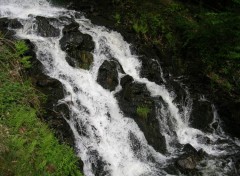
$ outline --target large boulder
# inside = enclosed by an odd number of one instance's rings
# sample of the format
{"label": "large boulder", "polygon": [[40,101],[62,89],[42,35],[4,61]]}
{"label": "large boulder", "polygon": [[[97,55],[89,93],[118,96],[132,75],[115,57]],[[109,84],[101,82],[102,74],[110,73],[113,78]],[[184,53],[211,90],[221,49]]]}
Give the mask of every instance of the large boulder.
{"label": "large boulder", "polygon": [[65,34],[63,35],[68,34],[72,32],[76,32],[80,30],[78,30],[79,28],[79,24],[78,23],[74,21],[74,22],[71,23],[67,25],[63,28],[62,33]]}
{"label": "large boulder", "polygon": [[77,50],[75,49],[81,50],[85,50],[89,52],[92,52],[95,46],[91,36],[90,35],[81,33],[78,29],[79,29],[79,24],[75,22],[73,22],[63,28],[63,36],[61,40],[60,39],[60,43],[62,50],[66,51],[71,53],[71,50]]}
{"label": "large boulder", "polygon": [[142,64],[142,68],[140,73],[142,78],[143,77],[144,77],[151,81],[155,82],[155,83],[159,84],[163,83],[163,81],[161,75],[161,68],[159,62],[156,60],[148,57],[144,55],[142,56],[140,56],[139,59],[141,60]]}
{"label": "large boulder", "polygon": [[97,80],[97,81],[102,87],[111,91],[115,90],[116,86],[119,84],[118,78],[117,63],[114,61],[106,61],[108,60],[104,61],[102,65],[100,66],[98,75]]}
{"label": "large boulder", "polygon": [[56,37],[60,35],[60,30],[56,28],[52,25],[50,21],[53,19],[49,19],[45,17],[39,16],[36,17],[37,30],[38,34],[43,37]]}
{"label": "large boulder", "polygon": [[75,22],[73,22],[64,27],[62,33],[63,31],[63,36],[60,40],[60,45],[62,50],[65,51],[68,55],[66,59],[69,64],[70,65],[74,67],[79,67],[85,69],[89,69],[93,61],[93,56],[91,52],[93,51],[94,47],[94,43],[91,36],[86,34],[81,33],[79,30],[79,24]]}
{"label": "large boulder", "polygon": [[77,50],[73,50],[70,55],[66,57],[66,61],[68,62],[70,66],[77,68],[81,68],[84,69],[89,70],[91,65],[93,61],[93,57],[92,53],[91,53],[87,51]]}
{"label": "large boulder", "polygon": [[194,147],[189,144],[185,144],[182,150],[183,154],[178,157],[175,163],[176,165],[182,173],[187,174],[192,173],[190,174],[197,175],[197,170],[196,168],[198,163],[202,160],[206,153],[201,150],[197,151]]}
{"label": "large boulder", "polygon": [[7,27],[14,29],[18,29],[23,27],[23,25],[16,19],[10,19],[4,18],[0,18],[0,26],[4,28],[9,28]]}
{"label": "large boulder", "polygon": [[10,29],[18,29],[22,27],[22,25],[19,21],[15,19],[1,18],[0,19],[0,25],[1,33],[6,37],[4,38],[14,39],[14,36],[12,36],[16,33],[12,30]]}
{"label": "large boulder", "polygon": [[155,108],[156,104],[156,100],[150,96],[150,92],[147,89],[145,84],[141,84],[139,83],[133,82],[133,79],[128,75],[121,79],[121,84],[123,88],[122,89],[116,96],[119,102],[119,105],[124,114],[129,117],[134,119],[135,121],[143,132],[149,144],[156,150],[162,153],[166,153],[166,142],[164,137],[160,132],[160,127],[158,121],[156,117],[156,110]]}

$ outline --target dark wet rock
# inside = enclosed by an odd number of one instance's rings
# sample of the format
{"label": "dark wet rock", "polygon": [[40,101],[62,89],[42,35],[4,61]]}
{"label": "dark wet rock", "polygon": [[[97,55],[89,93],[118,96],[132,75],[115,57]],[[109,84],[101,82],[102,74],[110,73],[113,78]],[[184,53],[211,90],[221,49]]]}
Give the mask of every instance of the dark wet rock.
{"label": "dark wet rock", "polygon": [[16,19],[10,19],[9,22],[9,27],[13,29],[18,29],[23,27],[23,25]]}
{"label": "dark wet rock", "polygon": [[141,140],[139,139],[138,138],[132,131],[129,131],[129,137],[131,149],[133,150],[134,154],[134,156],[140,159],[144,158],[145,156],[149,162],[153,163],[157,163],[153,155],[149,152],[146,153],[142,151],[144,151],[144,148],[141,143]]}
{"label": "dark wet rock", "polygon": [[141,147],[142,149],[141,143],[134,134],[130,131],[129,134],[129,138],[131,142],[131,147],[135,154],[136,155],[140,155],[141,153]]}
{"label": "dark wet rock", "polygon": [[72,146],[74,146],[74,138],[71,130],[68,124],[65,120],[64,118],[69,119],[69,110],[67,104],[58,104],[58,100],[63,98],[64,97],[64,93],[63,88],[61,84],[58,80],[47,77],[49,76],[42,75],[38,75],[34,78],[36,82],[35,84],[37,89],[39,90],[46,95],[47,95],[47,100],[44,104],[43,106],[45,107],[46,112],[47,113],[43,115],[44,120],[48,123],[51,128],[53,128],[56,135],[59,140]]}
{"label": "dark wet rock", "polygon": [[65,26],[62,31],[62,32],[64,35],[67,34],[74,32],[78,32],[79,30],[78,31],[79,27],[79,24],[77,22],[74,22],[70,23],[71,24]]}
{"label": "dark wet rock", "polygon": [[108,171],[106,166],[110,165],[105,161],[103,159],[99,154],[98,151],[94,150],[90,150],[88,154],[90,157],[90,159],[88,160],[92,161],[91,166],[92,166],[93,174],[96,176],[109,176],[111,175],[109,169]]}
{"label": "dark wet rock", "polygon": [[83,34],[80,32],[71,32],[73,33],[68,33],[63,36],[60,41],[61,48],[63,51],[67,51],[70,52],[75,49],[75,50],[79,49],[81,45],[83,42]]}
{"label": "dark wet rock", "polygon": [[122,78],[120,82],[121,86],[124,87],[128,84],[132,83],[134,81],[132,77],[129,75],[127,75],[123,77]]}
{"label": "dark wet rock", "polygon": [[161,77],[161,69],[160,65],[157,60],[151,58],[146,56],[142,56],[138,58],[142,61],[141,77],[144,77],[151,81],[152,81],[159,84],[163,83],[163,81]]}
{"label": "dark wet rock", "polygon": [[[116,96],[119,102],[119,105],[121,109],[127,117],[133,118],[143,132],[149,144],[156,150],[162,153],[166,153],[166,147],[165,138],[161,135],[158,120],[157,121],[156,116],[155,105],[156,107],[155,101],[150,95],[146,87],[146,85],[134,82],[132,82],[131,77],[127,77],[125,76],[121,81],[124,86],[123,87],[123,88]],[[122,80],[125,79],[125,81]]]}
{"label": "dark wet rock", "polygon": [[65,58],[68,64],[71,66],[76,68],[77,67],[77,63],[75,59],[69,56],[65,56],[67,57]]}
{"label": "dark wet rock", "polygon": [[211,141],[209,137],[205,136],[197,136],[197,140],[198,138],[199,143],[204,144],[210,144]]}
{"label": "dark wet rock", "polygon": [[202,159],[205,155],[205,152],[202,150],[197,151],[196,149],[189,144],[185,144],[182,150],[183,154],[177,158],[176,163],[176,165],[182,173],[186,174],[190,174],[189,173],[197,175],[197,171],[196,167],[197,165]]}
{"label": "dark wet rock", "polygon": [[199,129],[205,131],[211,131],[210,125],[213,121],[214,115],[213,116],[213,111],[211,103],[207,101],[203,101],[195,100],[193,101],[192,112],[191,114],[190,117],[191,126],[194,128]]}
{"label": "dark wet rock", "polygon": [[93,51],[94,47],[95,46],[91,36],[90,35],[81,33],[78,29],[79,28],[79,24],[75,22],[72,23],[64,27],[63,32],[64,35],[60,41],[60,43],[62,50],[69,52],[71,52],[71,50],[85,50],[91,52]]}
{"label": "dark wet rock", "polygon": [[45,17],[37,16],[36,18],[37,30],[38,34],[43,37],[56,37],[60,35],[60,30],[56,28],[52,25],[50,21],[52,20]]}
{"label": "dark wet rock", "polygon": [[10,27],[11,29],[11,21],[13,20],[5,18],[0,18],[0,29],[2,30],[0,30],[2,34],[3,34],[5,38],[12,39],[14,39],[14,36],[15,32],[14,31],[9,29]]}
{"label": "dark wet rock", "polygon": [[18,29],[23,27],[23,25],[16,19],[10,19],[4,18],[0,18],[0,26],[4,28]]}
{"label": "dark wet rock", "polygon": [[115,89],[119,83],[118,78],[117,63],[114,61],[109,61],[105,60],[101,66],[100,66],[98,75],[97,80],[97,81],[102,87],[111,91],[115,90]]}
{"label": "dark wet rock", "polygon": [[175,176],[180,175],[181,175],[180,171],[178,169],[177,170],[175,166],[169,165],[168,166],[164,168],[164,172],[165,171],[170,175],[177,175]]}
{"label": "dark wet rock", "polygon": [[31,56],[32,61],[34,62],[35,59],[36,61],[36,53],[34,52],[35,46],[29,39],[25,39],[24,41],[28,48],[28,50],[23,54],[26,56]]}
{"label": "dark wet rock", "polygon": [[192,170],[196,168],[197,162],[194,156],[190,155],[191,156],[187,156],[182,158],[177,161],[178,166],[183,169],[190,170]]}
{"label": "dark wet rock", "polygon": [[224,129],[225,130],[229,133],[230,133],[235,136],[239,138],[240,138],[240,108],[240,101],[232,101],[227,100],[223,101],[219,104],[218,109],[217,108],[219,114],[223,121],[223,125]]}
{"label": "dark wet rock", "polygon": [[177,105],[181,105],[177,107],[181,110],[182,110],[181,107],[182,109],[183,102],[185,102],[188,95],[187,94],[186,89],[181,83],[181,81],[180,81],[175,78],[175,79],[171,77],[168,81],[169,82],[165,83],[167,89],[171,92],[171,91],[174,92],[175,96],[174,94],[174,98],[173,102]]}
{"label": "dark wet rock", "polygon": [[89,70],[91,65],[93,61],[93,57],[92,53],[91,53],[87,51],[81,51],[75,50],[70,53],[70,56],[66,57],[66,61],[68,62],[70,66],[77,68],[81,68],[84,69]]}
{"label": "dark wet rock", "polygon": [[79,28],[79,24],[75,22],[73,22],[68,25],[65,26],[63,30],[63,36],[60,40],[60,45],[62,50],[65,51],[69,55],[65,58],[69,64],[70,65],[74,67],[79,67],[85,69],[89,69],[93,61],[93,56],[91,52],[93,51],[94,47],[94,43],[91,36],[86,34],[81,33],[78,29]]}
{"label": "dark wet rock", "polygon": [[240,152],[239,152],[233,156],[232,160],[234,165],[234,169],[235,171],[233,172],[236,172],[232,175],[236,174],[234,175],[240,175]]}
{"label": "dark wet rock", "polygon": [[66,23],[70,23],[73,22],[73,19],[65,16],[60,16],[59,19],[60,21],[66,24]]}
{"label": "dark wet rock", "polygon": [[[112,2],[104,0],[105,1],[87,0],[89,1],[83,0],[71,0],[71,4],[68,7],[68,8],[83,12],[87,15],[88,19],[91,15],[91,20],[94,24],[109,27],[114,27],[115,22],[114,21],[112,17],[112,14],[113,6],[111,6]],[[104,17],[100,14],[104,13]]]}
{"label": "dark wet rock", "polygon": [[87,34],[84,34],[83,37],[83,42],[81,46],[81,49],[84,50],[91,52],[94,50],[95,45],[93,41],[91,36]]}

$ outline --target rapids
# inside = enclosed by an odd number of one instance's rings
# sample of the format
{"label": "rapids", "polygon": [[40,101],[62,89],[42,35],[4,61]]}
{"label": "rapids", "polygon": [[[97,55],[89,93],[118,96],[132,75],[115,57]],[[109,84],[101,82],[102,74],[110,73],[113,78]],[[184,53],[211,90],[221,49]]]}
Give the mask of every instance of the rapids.
{"label": "rapids", "polygon": [[[140,77],[141,63],[137,55],[132,54],[129,43],[125,42],[121,34],[110,30],[102,26],[96,26],[83,16],[76,15],[77,12],[63,8],[52,6],[47,0],[0,0],[0,17],[6,17],[12,19],[18,19],[24,27],[16,30],[16,36],[22,39],[29,39],[36,47],[37,58],[44,66],[44,72],[51,77],[60,81],[64,87],[65,91],[65,99],[59,100],[59,104],[63,103],[67,104],[70,110],[70,119],[66,119],[74,134],[77,154],[84,163],[84,174],[87,176],[102,175],[123,176],[147,176],[168,175],[168,166],[173,165],[173,161],[180,153],[179,143],[183,145],[189,143],[198,150],[203,149],[209,156],[200,163],[197,167],[203,175],[231,175],[235,169],[230,159],[225,159],[225,156],[233,155],[239,148],[239,142],[232,139],[226,135],[224,133],[220,126],[211,133],[208,133],[192,128],[189,119],[192,109],[192,105],[191,96],[186,87],[185,89],[187,96],[185,104],[177,105],[174,101],[175,93],[167,89],[164,84],[159,85],[144,78]],[[119,85],[115,91],[110,92],[97,83],[98,69],[105,60],[109,60],[114,57],[121,65],[125,73],[133,77],[134,81],[145,84],[152,97],[161,97],[165,103],[159,102],[161,106],[157,107],[157,116],[161,129],[159,132],[166,138],[167,153],[163,154],[155,151],[153,147],[149,145],[143,133],[133,119],[125,116],[119,107],[115,94],[123,88]],[[62,17],[66,17],[75,21],[80,25],[79,30],[83,33],[91,35],[95,44],[95,48],[93,52],[94,60],[90,70],[86,70],[72,67],[66,62],[66,53],[62,51],[59,42],[62,37],[62,33],[57,37],[42,37],[37,34],[37,26],[35,20],[36,16],[40,16],[58,19],[59,23],[53,23],[54,27],[62,30],[65,25],[70,23],[67,21],[61,21]],[[134,135],[140,142],[141,148],[141,155],[136,156],[131,145],[130,133]],[[212,108],[214,116],[213,123],[221,121],[213,104]],[[205,143],[198,139],[207,137],[211,142]],[[101,169],[97,171],[102,173],[96,173],[96,168],[101,164]],[[119,79],[124,76],[118,72]],[[178,110],[180,105],[184,111]],[[226,141],[223,143],[218,143],[219,140]]]}

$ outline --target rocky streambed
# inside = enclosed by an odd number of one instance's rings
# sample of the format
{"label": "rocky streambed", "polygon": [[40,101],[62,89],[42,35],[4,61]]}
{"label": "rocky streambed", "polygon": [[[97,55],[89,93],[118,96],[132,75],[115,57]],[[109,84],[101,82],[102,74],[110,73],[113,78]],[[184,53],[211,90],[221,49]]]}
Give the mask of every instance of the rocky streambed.
{"label": "rocky streambed", "polygon": [[[212,163],[218,173],[222,173],[228,175],[239,174],[239,147],[235,140],[223,133],[221,119],[217,117],[217,112],[212,102],[204,97],[204,92],[188,89],[192,86],[184,83],[187,78],[173,75],[169,71],[168,64],[165,64],[157,49],[145,47],[138,43],[133,34],[127,33],[124,37],[131,36],[127,39],[135,44],[132,50],[138,57],[142,67],[139,71],[139,76],[126,67],[128,61],[122,61],[121,56],[111,53],[117,49],[110,47],[120,47],[124,44],[120,37],[114,45],[112,38],[107,39],[107,35],[119,36],[110,32],[104,28],[99,30],[85,23],[83,18],[83,25],[79,21],[82,16],[78,13],[74,13],[75,16],[65,15],[56,17],[34,16],[32,21],[37,27],[35,32],[37,36],[48,38],[58,38],[57,44],[65,54],[66,63],[75,70],[80,69],[87,78],[89,72],[96,75],[96,82],[101,86],[100,90],[107,90],[118,102],[121,114],[130,120],[127,123],[136,123],[137,127],[130,127],[127,135],[128,143],[134,157],[147,163],[151,163],[152,167],[147,173],[151,175],[164,175],[168,174],[206,175],[215,171],[209,168]],[[74,77],[60,72],[58,80],[55,74],[49,75],[49,67],[46,71],[44,60],[49,59],[43,51],[39,52],[40,44],[27,38],[26,42],[29,46],[30,50],[28,54],[32,56],[33,67],[28,72],[37,88],[49,97],[45,105],[46,113],[43,118],[55,129],[56,134],[60,141],[65,142],[75,147],[77,152],[83,148],[80,154],[85,165],[85,175],[118,175],[112,170],[113,163],[104,155],[100,149],[89,143],[100,144],[103,139],[100,128],[92,122],[88,122],[83,119],[74,117],[92,113],[91,107],[84,107],[86,102],[73,98],[74,94],[86,91],[78,83],[71,81],[72,88],[67,90],[68,84],[64,84],[66,80],[70,80]],[[0,18],[0,29],[12,38],[16,30],[23,28],[22,20]],[[114,121],[114,113],[117,109],[111,110],[111,106],[106,103],[108,111],[104,115],[109,122]],[[94,13],[94,6],[90,4],[79,8],[88,13]],[[92,18],[100,19],[97,24],[106,24],[105,16],[95,14]],[[96,44],[98,35],[95,31],[104,33],[99,40],[104,42]],[[128,56],[124,50],[129,47],[121,49],[127,59],[131,60],[132,55]],[[96,56],[102,57],[101,53],[107,58],[96,62]],[[166,159],[163,163],[156,153],[160,153]],[[76,114],[74,107],[83,110],[82,114]],[[55,62],[50,62],[50,69],[54,69]],[[135,132],[135,128],[140,129],[142,136]],[[80,96],[89,96],[89,92]],[[113,126],[111,130],[120,130]],[[93,136],[96,141],[89,140]],[[44,58],[39,62],[38,57]],[[131,168],[131,161],[127,167]],[[63,28],[57,28],[58,24]],[[105,128],[110,128],[107,124]],[[81,145],[77,144],[80,140]]]}

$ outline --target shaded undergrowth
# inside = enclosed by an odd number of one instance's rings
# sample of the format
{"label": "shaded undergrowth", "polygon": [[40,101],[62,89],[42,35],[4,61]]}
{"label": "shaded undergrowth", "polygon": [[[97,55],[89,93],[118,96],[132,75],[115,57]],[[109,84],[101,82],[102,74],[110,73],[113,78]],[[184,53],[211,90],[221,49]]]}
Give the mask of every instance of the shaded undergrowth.
{"label": "shaded undergrowth", "polygon": [[[133,31],[138,35],[139,39],[143,39],[146,45],[154,45],[161,49],[162,53],[169,55],[174,58],[174,62],[180,62],[181,74],[193,75],[210,80],[210,87],[213,92],[221,92],[238,100],[240,96],[240,47],[240,1],[236,0],[229,1],[226,6],[221,2],[215,4],[211,4],[202,0],[183,0],[179,1],[175,0],[163,0],[157,1],[153,0],[149,1],[143,0],[119,0],[113,2],[116,8],[113,17],[117,25],[121,25]],[[199,66],[193,66],[194,64]]]}

